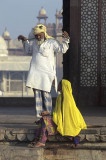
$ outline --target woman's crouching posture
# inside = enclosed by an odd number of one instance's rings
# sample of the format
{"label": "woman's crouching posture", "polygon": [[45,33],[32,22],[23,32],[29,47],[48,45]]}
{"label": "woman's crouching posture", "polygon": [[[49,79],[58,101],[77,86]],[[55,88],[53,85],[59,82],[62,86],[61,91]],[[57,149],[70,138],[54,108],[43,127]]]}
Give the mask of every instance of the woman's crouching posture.
{"label": "woman's crouching posture", "polygon": [[58,90],[60,93],[57,98],[55,107],[53,112],[53,116],[50,116],[48,112],[47,111],[43,111],[41,114],[42,117],[39,122],[39,126],[37,130],[35,135],[35,139],[30,146],[33,147],[38,147],[45,146],[45,144],[49,135],[55,135],[59,133],[60,134],[63,136],[67,137],[69,140],[74,141],[75,146],[77,146],[79,142],[78,134],[80,133],[81,129],[87,129],[87,127],[83,118],[80,112],[76,106],[72,93],[71,83],[67,80],[64,79],[59,83]]}

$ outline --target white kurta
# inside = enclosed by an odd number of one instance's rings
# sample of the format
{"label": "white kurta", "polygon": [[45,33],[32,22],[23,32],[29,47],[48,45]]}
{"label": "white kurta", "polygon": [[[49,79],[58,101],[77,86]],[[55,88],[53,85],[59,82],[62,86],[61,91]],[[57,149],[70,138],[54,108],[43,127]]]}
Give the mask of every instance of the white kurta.
{"label": "white kurta", "polygon": [[[51,90],[52,83],[56,76],[56,65],[55,63],[56,53],[66,53],[66,52],[68,48],[69,39],[63,38],[63,40],[62,44],[59,44],[56,40],[50,39],[45,40],[40,46],[40,48],[37,44],[35,39],[32,44],[32,45],[27,41],[24,42],[25,54],[30,55],[32,55],[32,59],[30,64],[30,68],[28,74],[26,85],[28,87],[45,91],[50,92]],[[56,86],[55,87],[56,89]]]}

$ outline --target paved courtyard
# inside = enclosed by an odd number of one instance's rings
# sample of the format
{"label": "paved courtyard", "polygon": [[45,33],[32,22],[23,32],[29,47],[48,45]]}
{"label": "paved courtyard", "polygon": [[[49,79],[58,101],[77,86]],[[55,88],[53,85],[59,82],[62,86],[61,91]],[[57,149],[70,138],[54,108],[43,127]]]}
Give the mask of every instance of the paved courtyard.
{"label": "paved courtyard", "polygon": [[[24,128],[24,127],[26,128],[27,127],[29,128],[36,125],[34,123],[35,119],[35,113],[34,108],[33,106],[27,107],[23,107],[21,106],[17,107],[13,106],[15,107],[7,106],[9,107],[4,107],[0,106],[0,126],[3,127],[15,127],[19,128],[20,127]],[[87,124],[88,125],[92,125],[96,124],[100,125],[105,124],[106,126],[106,107],[86,107],[88,108],[84,107],[86,108],[81,108],[80,110]]]}

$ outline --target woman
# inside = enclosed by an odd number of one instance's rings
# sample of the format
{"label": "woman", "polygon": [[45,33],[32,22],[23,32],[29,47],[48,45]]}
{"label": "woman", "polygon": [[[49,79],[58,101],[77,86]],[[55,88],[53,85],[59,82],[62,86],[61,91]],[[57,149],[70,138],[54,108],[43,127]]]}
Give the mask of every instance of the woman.
{"label": "woman", "polygon": [[51,117],[47,111],[42,112],[42,117],[39,124],[40,124],[40,126],[36,133],[35,138],[35,142],[32,143],[32,147],[38,147],[45,146],[45,145],[47,138],[48,135],[54,135],[58,133],[59,133],[63,136],[65,136],[69,138],[70,140],[74,140],[75,146],[77,146],[79,142],[79,140],[76,136],[80,133],[81,129],[87,129],[87,127],[83,118],[80,112],[76,106],[72,93],[71,83],[67,80],[63,79],[59,84],[58,89],[60,92],[59,96],[57,98],[55,108],[53,112],[53,117]]}

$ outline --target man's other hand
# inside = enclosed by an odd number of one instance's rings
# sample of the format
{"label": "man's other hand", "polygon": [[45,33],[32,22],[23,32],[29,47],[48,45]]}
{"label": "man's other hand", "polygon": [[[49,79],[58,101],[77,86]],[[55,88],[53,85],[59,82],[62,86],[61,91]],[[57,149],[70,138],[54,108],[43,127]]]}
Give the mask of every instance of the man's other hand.
{"label": "man's other hand", "polygon": [[69,34],[65,31],[63,31],[62,36],[64,38],[68,38],[69,40]]}
{"label": "man's other hand", "polygon": [[21,40],[24,41],[28,39],[22,35],[19,35],[18,38],[18,40]]}

